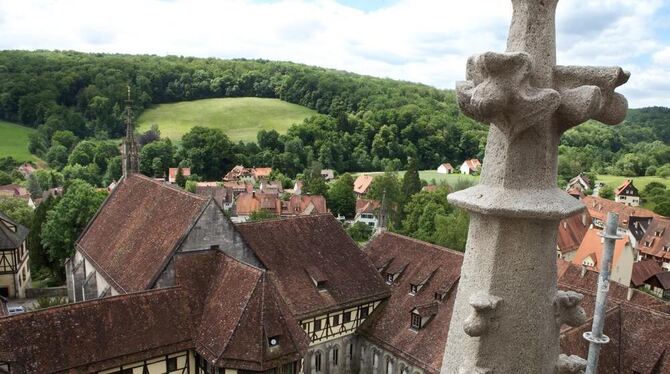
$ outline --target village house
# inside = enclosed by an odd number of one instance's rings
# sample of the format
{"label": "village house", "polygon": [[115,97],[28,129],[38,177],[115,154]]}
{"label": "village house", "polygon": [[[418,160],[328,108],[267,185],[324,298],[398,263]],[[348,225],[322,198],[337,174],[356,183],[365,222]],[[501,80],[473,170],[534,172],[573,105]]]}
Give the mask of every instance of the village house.
{"label": "village house", "polygon": [[253,192],[249,193],[241,193],[234,202],[234,215],[230,218],[236,223],[248,221],[252,214],[258,212],[262,211],[271,216],[278,217],[287,217],[316,214],[327,213],[326,201],[324,197],[319,195],[293,195],[286,201],[282,201],[277,193],[266,193]]}
{"label": "village house", "polygon": [[638,260],[653,260],[664,269],[670,271],[670,218],[658,217],[654,217],[650,222],[646,229],[644,234],[637,244],[638,256]]}
{"label": "village house", "polygon": [[16,169],[21,173],[21,175],[25,178],[32,174],[37,170],[31,163],[26,162],[22,164]]}
{"label": "village house", "polygon": [[355,213],[354,223],[361,222],[366,224],[376,230],[379,226],[380,220],[381,206],[381,202],[377,200],[367,199],[361,199],[356,199],[356,215]]}
{"label": "village house", "polygon": [[644,282],[649,286],[648,289],[651,293],[658,297],[668,300],[670,300],[670,271],[663,271],[653,275]]}
{"label": "village house", "polygon": [[271,193],[279,195],[280,194],[284,192],[284,190],[281,182],[279,181],[275,181],[263,180],[262,182],[261,180],[259,187],[259,191],[263,193]]}
{"label": "village house", "polygon": [[[591,227],[587,231],[572,260],[572,263],[579,266],[583,266],[591,270],[598,272],[602,270],[604,250],[603,248],[604,242],[602,235],[602,231]],[[616,242],[613,255],[610,272],[610,280],[618,283],[626,287],[629,287],[633,270],[633,265],[636,260],[636,256],[635,249],[631,246],[627,236]]]}
{"label": "village house", "polygon": [[442,163],[437,169],[437,173],[442,174],[452,174],[454,171],[454,169],[450,163]]}
{"label": "village house", "polygon": [[591,191],[593,188],[592,182],[588,176],[584,173],[580,173],[580,174],[573,178],[569,181],[566,187],[566,191],[570,191],[571,189],[575,189],[581,192]]}
{"label": "village house", "polygon": [[240,180],[244,178],[248,178],[252,177],[252,170],[244,167],[243,165],[236,165],[223,177],[223,181],[236,181]]}
{"label": "village house", "polygon": [[12,184],[0,186],[0,198],[4,197],[11,198],[15,198],[24,200],[32,209],[36,209],[36,205],[34,202],[28,189],[20,185]]}
{"label": "village house", "polygon": [[234,193],[232,187],[227,187],[222,184],[218,182],[197,182],[195,189],[196,189],[195,193],[200,196],[211,197],[226,211],[228,211],[232,209],[234,201]]}
{"label": "village house", "polygon": [[26,240],[29,230],[25,227],[15,222],[5,215],[0,212],[0,296],[7,298],[24,298],[26,288],[31,288],[31,275],[30,271],[28,250],[26,246]]}
{"label": "village house", "polygon": [[[176,179],[178,172],[179,168],[169,168],[168,173],[168,182],[172,184],[176,184]],[[191,169],[189,168],[181,168],[182,172],[182,175],[186,178],[188,178],[191,174]]]}
{"label": "village house", "polygon": [[616,202],[623,203],[630,206],[636,207],[640,205],[640,197],[639,192],[635,186],[634,187],[633,180],[630,179],[623,182],[614,192]]}
{"label": "village house", "polygon": [[611,200],[595,196],[590,195],[583,198],[582,200],[587,209],[595,227],[602,229],[605,227],[606,218],[608,212],[613,212],[619,215],[618,233],[621,235],[629,235],[629,223],[637,219],[646,218],[650,219],[659,215],[650,210],[625,204],[615,202]]}
{"label": "village house", "polygon": [[320,175],[325,179],[323,180],[329,181],[333,180],[335,177],[335,173],[333,169],[322,169],[320,173]]}
{"label": "village house", "polygon": [[473,159],[469,159],[463,162],[459,169],[461,173],[462,174],[466,174],[470,175],[479,172],[479,171],[481,167],[481,163],[478,159],[474,158]]}
{"label": "village house", "polygon": [[560,221],[557,236],[557,257],[568,261],[572,261],[584,238],[592,223],[588,211],[584,211],[564,219]]}
{"label": "village house", "polygon": [[369,175],[359,175],[354,182],[354,192],[358,198],[364,197],[367,193],[369,188],[373,181],[374,177]]}
{"label": "village house", "polygon": [[664,270],[656,261],[647,259],[633,263],[633,271],[631,279],[631,287],[633,288],[646,290],[651,292],[658,297],[670,299],[670,271]]}

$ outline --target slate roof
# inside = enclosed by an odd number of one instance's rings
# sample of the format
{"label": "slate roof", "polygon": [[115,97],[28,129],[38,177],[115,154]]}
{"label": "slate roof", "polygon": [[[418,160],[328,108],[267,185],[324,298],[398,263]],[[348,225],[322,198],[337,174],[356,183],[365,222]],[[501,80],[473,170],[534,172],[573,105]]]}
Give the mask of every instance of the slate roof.
{"label": "slate roof", "polygon": [[0,212],[0,221],[3,221],[7,222],[11,225],[16,226],[16,232],[13,231],[2,222],[0,222],[0,250],[11,250],[19,248],[26,239],[28,235],[29,231],[26,227],[16,223],[4,214]]}
{"label": "slate roof", "polygon": [[78,248],[96,267],[99,272],[120,292],[133,292],[147,289],[151,286],[170,258],[210,200],[155,181],[139,174],[133,174],[126,179],[122,179],[84,231],[77,243]]}
{"label": "slate roof", "polygon": [[659,215],[647,209],[629,206],[625,204],[596,196],[589,195],[582,199],[592,218],[597,219],[603,222],[606,222],[608,212],[614,212],[619,214],[619,226],[623,228],[627,228],[631,216],[642,217],[659,217]]}
{"label": "slate roof", "polygon": [[631,285],[636,288],[644,285],[646,280],[647,280],[654,275],[659,273],[663,271],[661,267],[656,261],[652,260],[644,260],[633,263],[633,266],[631,278]]}
{"label": "slate roof", "polygon": [[[357,245],[346,233],[339,222],[330,214],[319,214],[299,217],[238,224],[236,228],[250,248],[266,268],[276,276],[278,291],[295,317],[299,319],[361,303],[381,299],[389,295],[389,291],[381,277]],[[327,279],[324,291],[319,291],[305,270],[312,267],[318,268]]]}
{"label": "slate roof", "polygon": [[106,298],[0,318],[0,357],[8,357],[13,369],[20,373],[42,374],[70,370],[74,372],[93,372],[110,366],[170,353],[190,347],[192,324],[188,317],[189,306],[185,301],[182,290],[174,287]]}
{"label": "slate roof", "polygon": [[670,262],[670,218],[665,218],[655,217],[649,224],[643,237],[638,241],[637,248],[643,257],[653,256],[655,259],[659,259],[665,262]]}
{"label": "slate roof", "polygon": [[[210,362],[215,362],[217,366],[257,371],[264,371],[277,366],[284,362],[300,360],[309,345],[309,340],[305,332],[293,318],[275,289],[274,282],[266,272],[228,257],[221,256],[217,275],[209,291],[208,300],[204,307],[200,326],[195,338],[195,346],[197,351]],[[269,342],[270,337],[276,339],[278,343],[276,347],[270,347]]]}
{"label": "slate roof", "polygon": [[564,254],[576,251],[579,247],[591,224],[591,218],[587,211],[584,211],[564,219],[559,223],[557,243],[558,249]]}
{"label": "slate roof", "polygon": [[365,194],[370,186],[374,178],[373,176],[367,175],[359,175],[354,182],[354,192],[358,194]]}
{"label": "slate roof", "polygon": [[[378,269],[383,268],[390,262],[389,268],[395,263],[407,265],[391,287],[391,297],[366,320],[358,331],[366,338],[399,356],[418,365],[428,373],[439,373],[448,332],[463,257],[462,253],[410,238],[388,232],[384,232],[373,239],[364,250]],[[426,325],[417,331],[410,330],[411,314],[412,310],[424,316],[432,318]],[[416,295],[410,295],[410,284],[423,284]],[[435,293],[443,294],[444,298],[439,302],[435,300]]]}

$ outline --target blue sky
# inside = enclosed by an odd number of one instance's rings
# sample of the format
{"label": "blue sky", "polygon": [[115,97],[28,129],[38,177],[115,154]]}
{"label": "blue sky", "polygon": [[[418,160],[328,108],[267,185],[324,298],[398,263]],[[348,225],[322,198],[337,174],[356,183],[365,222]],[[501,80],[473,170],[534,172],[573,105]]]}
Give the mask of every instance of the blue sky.
{"label": "blue sky", "polygon": [[[126,0],[104,1],[76,0],[0,0],[0,49],[63,49],[96,52],[167,54],[229,58],[242,57],[292,61],[376,76],[419,82],[442,88],[453,88],[457,80],[463,80],[467,56],[487,51],[503,51],[511,14],[511,0],[376,0],[366,1],[344,0]],[[629,98],[630,107],[658,105],[670,106],[670,0],[559,0],[557,12],[557,55],[560,64],[621,66],[632,73],[630,82],[619,90]]]}

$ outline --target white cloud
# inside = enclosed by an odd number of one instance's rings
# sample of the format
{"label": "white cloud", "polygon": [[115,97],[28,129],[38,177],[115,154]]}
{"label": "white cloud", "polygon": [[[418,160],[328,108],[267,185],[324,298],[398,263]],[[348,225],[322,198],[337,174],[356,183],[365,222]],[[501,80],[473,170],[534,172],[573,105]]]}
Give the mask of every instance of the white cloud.
{"label": "white cloud", "polygon": [[[465,62],[468,56],[477,53],[503,50],[511,13],[511,2],[498,0],[445,1],[441,0],[400,0],[391,6],[368,12],[339,4],[333,0],[281,0],[270,2],[255,2],[251,0],[175,0],[171,1],[147,0],[92,1],[88,0],[0,0],[0,49],[67,49],[96,52],[167,54],[230,58],[239,57],[285,60],[351,71],[358,73],[427,83],[442,88],[450,88],[464,76]],[[661,6],[660,0],[561,0],[558,6],[558,60],[562,64],[621,65],[633,71],[630,87],[622,90],[629,94],[632,106],[652,104],[670,106],[670,99],[653,77],[669,76],[670,47],[659,42],[650,22]]]}

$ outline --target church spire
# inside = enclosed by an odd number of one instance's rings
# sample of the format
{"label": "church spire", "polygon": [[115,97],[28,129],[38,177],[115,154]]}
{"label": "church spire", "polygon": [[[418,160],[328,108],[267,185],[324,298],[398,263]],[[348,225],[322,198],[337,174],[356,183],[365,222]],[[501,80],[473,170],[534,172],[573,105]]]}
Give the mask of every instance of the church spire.
{"label": "church spire", "polygon": [[122,169],[123,177],[126,178],[131,174],[139,172],[139,157],[138,146],[134,137],[134,131],[133,118],[131,92],[129,85],[127,89],[128,96],[126,103],[125,113],[126,135],[123,142],[122,163]]}

